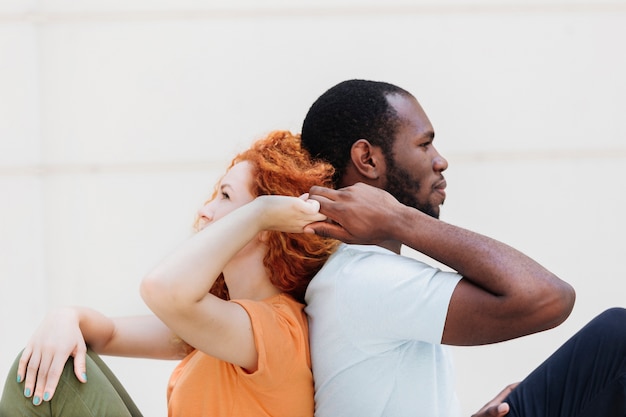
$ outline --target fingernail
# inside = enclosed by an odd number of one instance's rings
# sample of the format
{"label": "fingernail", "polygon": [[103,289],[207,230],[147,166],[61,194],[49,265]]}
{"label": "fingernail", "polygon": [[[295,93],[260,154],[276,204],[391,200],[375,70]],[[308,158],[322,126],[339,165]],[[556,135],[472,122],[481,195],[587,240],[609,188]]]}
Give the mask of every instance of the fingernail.
{"label": "fingernail", "polygon": [[45,392],[43,398],[44,401],[48,401],[50,398],[50,394],[47,392]]}
{"label": "fingernail", "polygon": [[27,387],[24,391],[24,396],[26,397],[30,397],[31,395],[31,390],[28,388]]}
{"label": "fingernail", "polygon": [[40,397],[36,396],[35,396],[33,400],[33,404],[37,406],[38,405],[42,402],[41,401]]}
{"label": "fingernail", "polygon": [[83,380],[86,382],[87,382],[87,374],[83,372],[82,375]]}
{"label": "fingernail", "polygon": [[21,383],[22,379],[21,375],[17,375],[17,383]]}

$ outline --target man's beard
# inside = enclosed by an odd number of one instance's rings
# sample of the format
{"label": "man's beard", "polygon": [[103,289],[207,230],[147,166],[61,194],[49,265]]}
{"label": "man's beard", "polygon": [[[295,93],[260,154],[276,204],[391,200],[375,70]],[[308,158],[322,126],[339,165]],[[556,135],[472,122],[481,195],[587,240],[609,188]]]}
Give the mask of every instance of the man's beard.
{"label": "man's beard", "polygon": [[439,207],[435,207],[427,202],[423,204],[418,201],[416,197],[420,189],[420,185],[419,181],[413,180],[409,174],[396,167],[393,161],[387,161],[387,170],[386,174],[387,182],[385,190],[391,194],[401,203],[408,206],[413,207],[430,216],[439,219]]}

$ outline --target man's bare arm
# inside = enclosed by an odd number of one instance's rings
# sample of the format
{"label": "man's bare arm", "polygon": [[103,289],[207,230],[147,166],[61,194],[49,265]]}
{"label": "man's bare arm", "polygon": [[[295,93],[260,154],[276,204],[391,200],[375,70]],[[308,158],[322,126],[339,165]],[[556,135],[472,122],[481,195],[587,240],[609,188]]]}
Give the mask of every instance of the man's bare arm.
{"label": "man's bare arm", "polygon": [[494,239],[441,221],[400,203],[388,193],[375,187],[359,183],[352,186],[337,190],[314,186],[310,191],[310,198],[320,202],[321,210],[333,223],[321,222],[308,226],[317,233],[351,243],[376,244],[399,252],[402,243],[450,267],[463,276],[452,296],[441,343],[456,345],[476,345],[498,342],[545,330],[556,326],[567,318],[573,307],[575,296],[573,288],[527,256],[511,247]]}

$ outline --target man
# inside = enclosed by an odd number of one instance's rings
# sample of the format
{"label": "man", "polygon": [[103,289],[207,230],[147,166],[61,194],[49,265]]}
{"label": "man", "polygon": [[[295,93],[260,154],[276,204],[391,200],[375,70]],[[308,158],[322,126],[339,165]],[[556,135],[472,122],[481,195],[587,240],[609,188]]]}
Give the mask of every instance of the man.
{"label": "man", "polygon": [[[335,181],[337,190],[313,186],[309,197],[320,202],[322,212],[332,221],[310,225],[316,233],[341,239],[345,242],[312,281],[306,293],[310,328],[311,352],[316,388],[316,416],[414,416],[443,417],[460,415],[460,410],[454,391],[453,371],[445,345],[477,345],[498,342],[549,329],[562,323],[572,311],[575,295],[571,287],[529,257],[496,240],[438,220],[440,208],[444,201],[446,184],[443,174],[449,163],[435,149],[433,127],[416,99],[408,92],[391,84],[361,80],[349,80],[332,87],[312,105],[303,123],[302,144],[312,155],[329,161],[336,168]],[[476,415],[503,415],[514,410],[513,400],[501,403],[512,389],[512,384]],[[402,243],[452,268],[455,272],[445,272],[399,254]],[[525,383],[513,393],[525,392]],[[528,410],[516,405],[522,413]]]}

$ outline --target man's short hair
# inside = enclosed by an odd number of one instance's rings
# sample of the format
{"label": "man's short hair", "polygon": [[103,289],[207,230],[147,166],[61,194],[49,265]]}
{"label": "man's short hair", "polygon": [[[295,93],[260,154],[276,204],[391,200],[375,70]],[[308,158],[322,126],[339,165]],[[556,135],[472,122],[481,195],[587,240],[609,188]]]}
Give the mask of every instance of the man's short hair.
{"label": "man's short hair", "polygon": [[381,147],[386,157],[391,157],[390,152],[400,120],[395,110],[387,100],[387,95],[398,94],[412,96],[407,91],[395,85],[383,82],[354,79],[342,82],[329,89],[316,100],[309,110],[303,123],[301,139],[302,145],[313,157],[327,161],[335,167],[334,182],[336,186],[343,176],[348,165],[352,144],[359,139],[367,139],[372,145]]}

